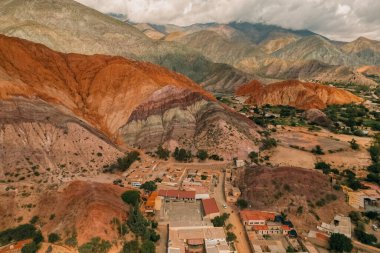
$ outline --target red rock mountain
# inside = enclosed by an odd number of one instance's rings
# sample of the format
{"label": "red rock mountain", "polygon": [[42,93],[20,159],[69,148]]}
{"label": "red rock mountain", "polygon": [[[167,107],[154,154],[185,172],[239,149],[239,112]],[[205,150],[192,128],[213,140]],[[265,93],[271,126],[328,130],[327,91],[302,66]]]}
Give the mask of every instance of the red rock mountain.
{"label": "red rock mountain", "polygon": [[277,105],[286,105],[295,107],[301,109],[311,109],[313,108],[322,109],[331,104],[340,104],[357,103],[362,102],[362,99],[345,90],[320,84],[312,83],[307,83],[296,80],[285,81],[264,85],[255,80],[240,87],[236,93],[239,96],[248,96],[247,102],[252,104],[261,106],[266,104]]}
{"label": "red rock mountain", "polygon": [[[121,142],[140,148],[155,148],[160,144],[171,143],[175,146],[183,146],[191,148],[205,148],[209,150],[224,143],[205,142],[202,146],[194,147],[195,140],[200,139],[204,140],[210,127],[219,127],[224,122],[247,140],[252,140],[257,137],[254,129],[255,125],[217,103],[213,96],[201,88],[188,78],[159,66],[149,63],[131,60],[121,57],[116,57],[101,55],[88,55],[58,53],[42,45],[29,42],[25,40],[0,35],[0,99],[11,99],[19,96],[29,99],[40,99],[51,104],[60,106],[74,114],[81,120],[96,128],[113,140]],[[179,143],[178,139],[185,135],[189,141],[185,143]],[[221,136],[221,141],[229,146],[232,141]],[[239,148],[236,144],[230,153],[239,152]],[[255,146],[253,140],[248,146]]]}

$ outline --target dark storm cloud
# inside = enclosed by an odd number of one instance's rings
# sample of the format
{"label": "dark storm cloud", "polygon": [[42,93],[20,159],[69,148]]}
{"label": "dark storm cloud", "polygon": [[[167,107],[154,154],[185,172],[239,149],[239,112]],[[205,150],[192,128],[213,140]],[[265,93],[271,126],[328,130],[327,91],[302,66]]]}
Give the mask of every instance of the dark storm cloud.
{"label": "dark storm cloud", "polygon": [[210,22],[227,23],[233,21],[264,22],[294,29],[309,29],[335,40],[351,40],[361,36],[380,40],[380,0],[375,0],[78,0],[79,2],[103,12],[112,12],[125,14],[132,22],[146,22],[160,24],[190,25],[196,23],[205,23]]}

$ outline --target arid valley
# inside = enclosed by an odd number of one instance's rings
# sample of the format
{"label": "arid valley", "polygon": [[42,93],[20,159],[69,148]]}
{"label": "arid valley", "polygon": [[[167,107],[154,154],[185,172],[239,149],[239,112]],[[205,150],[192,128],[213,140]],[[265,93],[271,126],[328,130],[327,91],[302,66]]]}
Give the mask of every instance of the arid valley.
{"label": "arid valley", "polygon": [[[328,4],[322,1],[294,1],[294,7],[283,1],[238,1],[234,8],[221,1],[146,1],[0,0],[0,253],[195,253],[380,252],[380,41],[378,12],[363,11],[364,5],[350,0],[345,6],[338,0],[333,0]],[[335,30],[320,20],[332,14],[343,28]],[[277,18],[269,18],[267,11],[280,13],[280,2],[286,5]],[[287,19],[292,15],[301,21],[295,25]],[[246,13],[245,8],[263,10]],[[358,21],[347,21],[354,13]],[[380,13],[380,4],[372,7]]]}

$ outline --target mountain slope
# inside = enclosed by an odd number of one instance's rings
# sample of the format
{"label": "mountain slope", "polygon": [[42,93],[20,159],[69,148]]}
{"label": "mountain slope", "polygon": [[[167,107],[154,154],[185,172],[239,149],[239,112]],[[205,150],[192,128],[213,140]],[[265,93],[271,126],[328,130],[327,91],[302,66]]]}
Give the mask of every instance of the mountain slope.
{"label": "mountain slope", "polygon": [[[33,177],[33,173],[43,174],[49,183],[55,183],[66,178],[83,173],[94,175],[105,165],[110,163],[123,154],[105,135],[84,121],[79,119],[65,108],[47,103],[39,99],[14,97],[6,100],[0,100],[0,177],[9,182],[16,182],[22,179],[38,181],[42,180],[42,176]],[[1,79],[0,88],[4,89]]]}
{"label": "mountain slope", "polygon": [[[0,36],[0,81],[1,99],[8,99],[18,95],[27,98],[40,98],[47,102],[65,107],[81,119],[100,130],[113,140],[138,147],[155,148],[161,144],[172,143],[173,147],[182,146],[193,149],[198,148],[196,139],[205,135],[215,135],[207,130],[211,128],[222,128],[226,124],[239,136],[247,141],[248,149],[252,149],[256,146],[254,141],[258,136],[255,130],[255,125],[249,120],[243,118],[216,102],[213,96],[186,77],[149,63],[135,61],[124,58],[101,55],[88,56],[76,54],[66,54],[55,52],[44,46],[19,39]],[[223,152],[229,157],[240,150],[247,152],[247,147],[240,147],[230,142],[235,138],[233,133],[225,139],[220,133],[220,143],[212,142],[202,148]],[[225,146],[231,146],[231,150],[224,150]],[[185,142],[178,142],[186,135]],[[144,141],[148,136],[150,141]]]}
{"label": "mountain slope", "polygon": [[354,66],[359,65],[362,63],[360,59],[355,56],[347,55],[332,43],[326,39],[319,36],[316,35],[312,36],[306,37],[292,43],[277,51],[272,54],[273,56],[292,61],[297,60],[316,60],[320,61],[324,63],[335,65],[343,65]]}
{"label": "mountain slope", "polygon": [[322,109],[331,104],[345,104],[362,102],[362,99],[354,95],[347,91],[336,88],[314,83],[305,83],[295,80],[293,81],[286,81],[270,84],[265,86],[257,81],[254,81],[246,85],[240,87],[237,92],[237,96],[248,96],[247,102],[257,105],[262,106],[266,104],[275,105],[286,105],[295,107],[301,109],[309,109],[313,108]]}
{"label": "mountain slope", "polygon": [[71,0],[6,0],[0,2],[0,33],[10,36],[14,36],[43,44],[57,51],[68,53],[95,54],[120,55],[156,63],[186,75],[198,83],[210,80],[210,76],[214,79],[218,77],[216,81],[222,80],[226,72],[236,76],[241,76],[241,72],[227,65],[221,66],[210,61],[200,54],[177,44],[153,40],[133,26],[87,7]]}
{"label": "mountain slope", "polygon": [[371,40],[363,37],[359,37],[359,38],[342,46],[342,50],[347,53],[352,54],[364,60],[367,65],[380,65],[380,42],[378,41]]}

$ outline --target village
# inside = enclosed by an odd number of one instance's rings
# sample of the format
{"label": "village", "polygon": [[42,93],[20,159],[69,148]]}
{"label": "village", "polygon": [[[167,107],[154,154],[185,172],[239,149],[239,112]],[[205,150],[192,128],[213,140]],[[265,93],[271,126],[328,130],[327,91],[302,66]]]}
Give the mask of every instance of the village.
{"label": "village", "polygon": [[[160,230],[162,239],[159,243],[158,252],[178,253],[197,252],[215,253],[240,252],[278,253],[293,252],[328,252],[323,250],[328,242],[330,236],[335,233],[342,234],[351,239],[354,228],[350,217],[337,213],[331,222],[322,222],[308,233],[298,234],[297,229],[284,213],[278,213],[272,210],[254,210],[249,207],[242,207],[239,202],[242,201],[240,189],[236,179],[238,172],[246,166],[246,161],[240,160],[234,160],[233,164],[223,164],[210,166],[194,165],[185,166],[184,170],[174,169],[156,164],[150,169],[146,168],[138,171],[132,170],[127,174],[126,183],[138,189],[145,182],[151,180],[156,182],[157,189],[146,196],[146,201],[141,209],[148,215],[153,215],[161,228]],[[349,205],[358,210],[371,211],[379,211],[380,191],[377,186],[368,184],[368,190],[352,191],[349,187],[343,188]],[[371,226],[377,230],[377,225]],[[369,249],[363,246],[364,251]]]}

